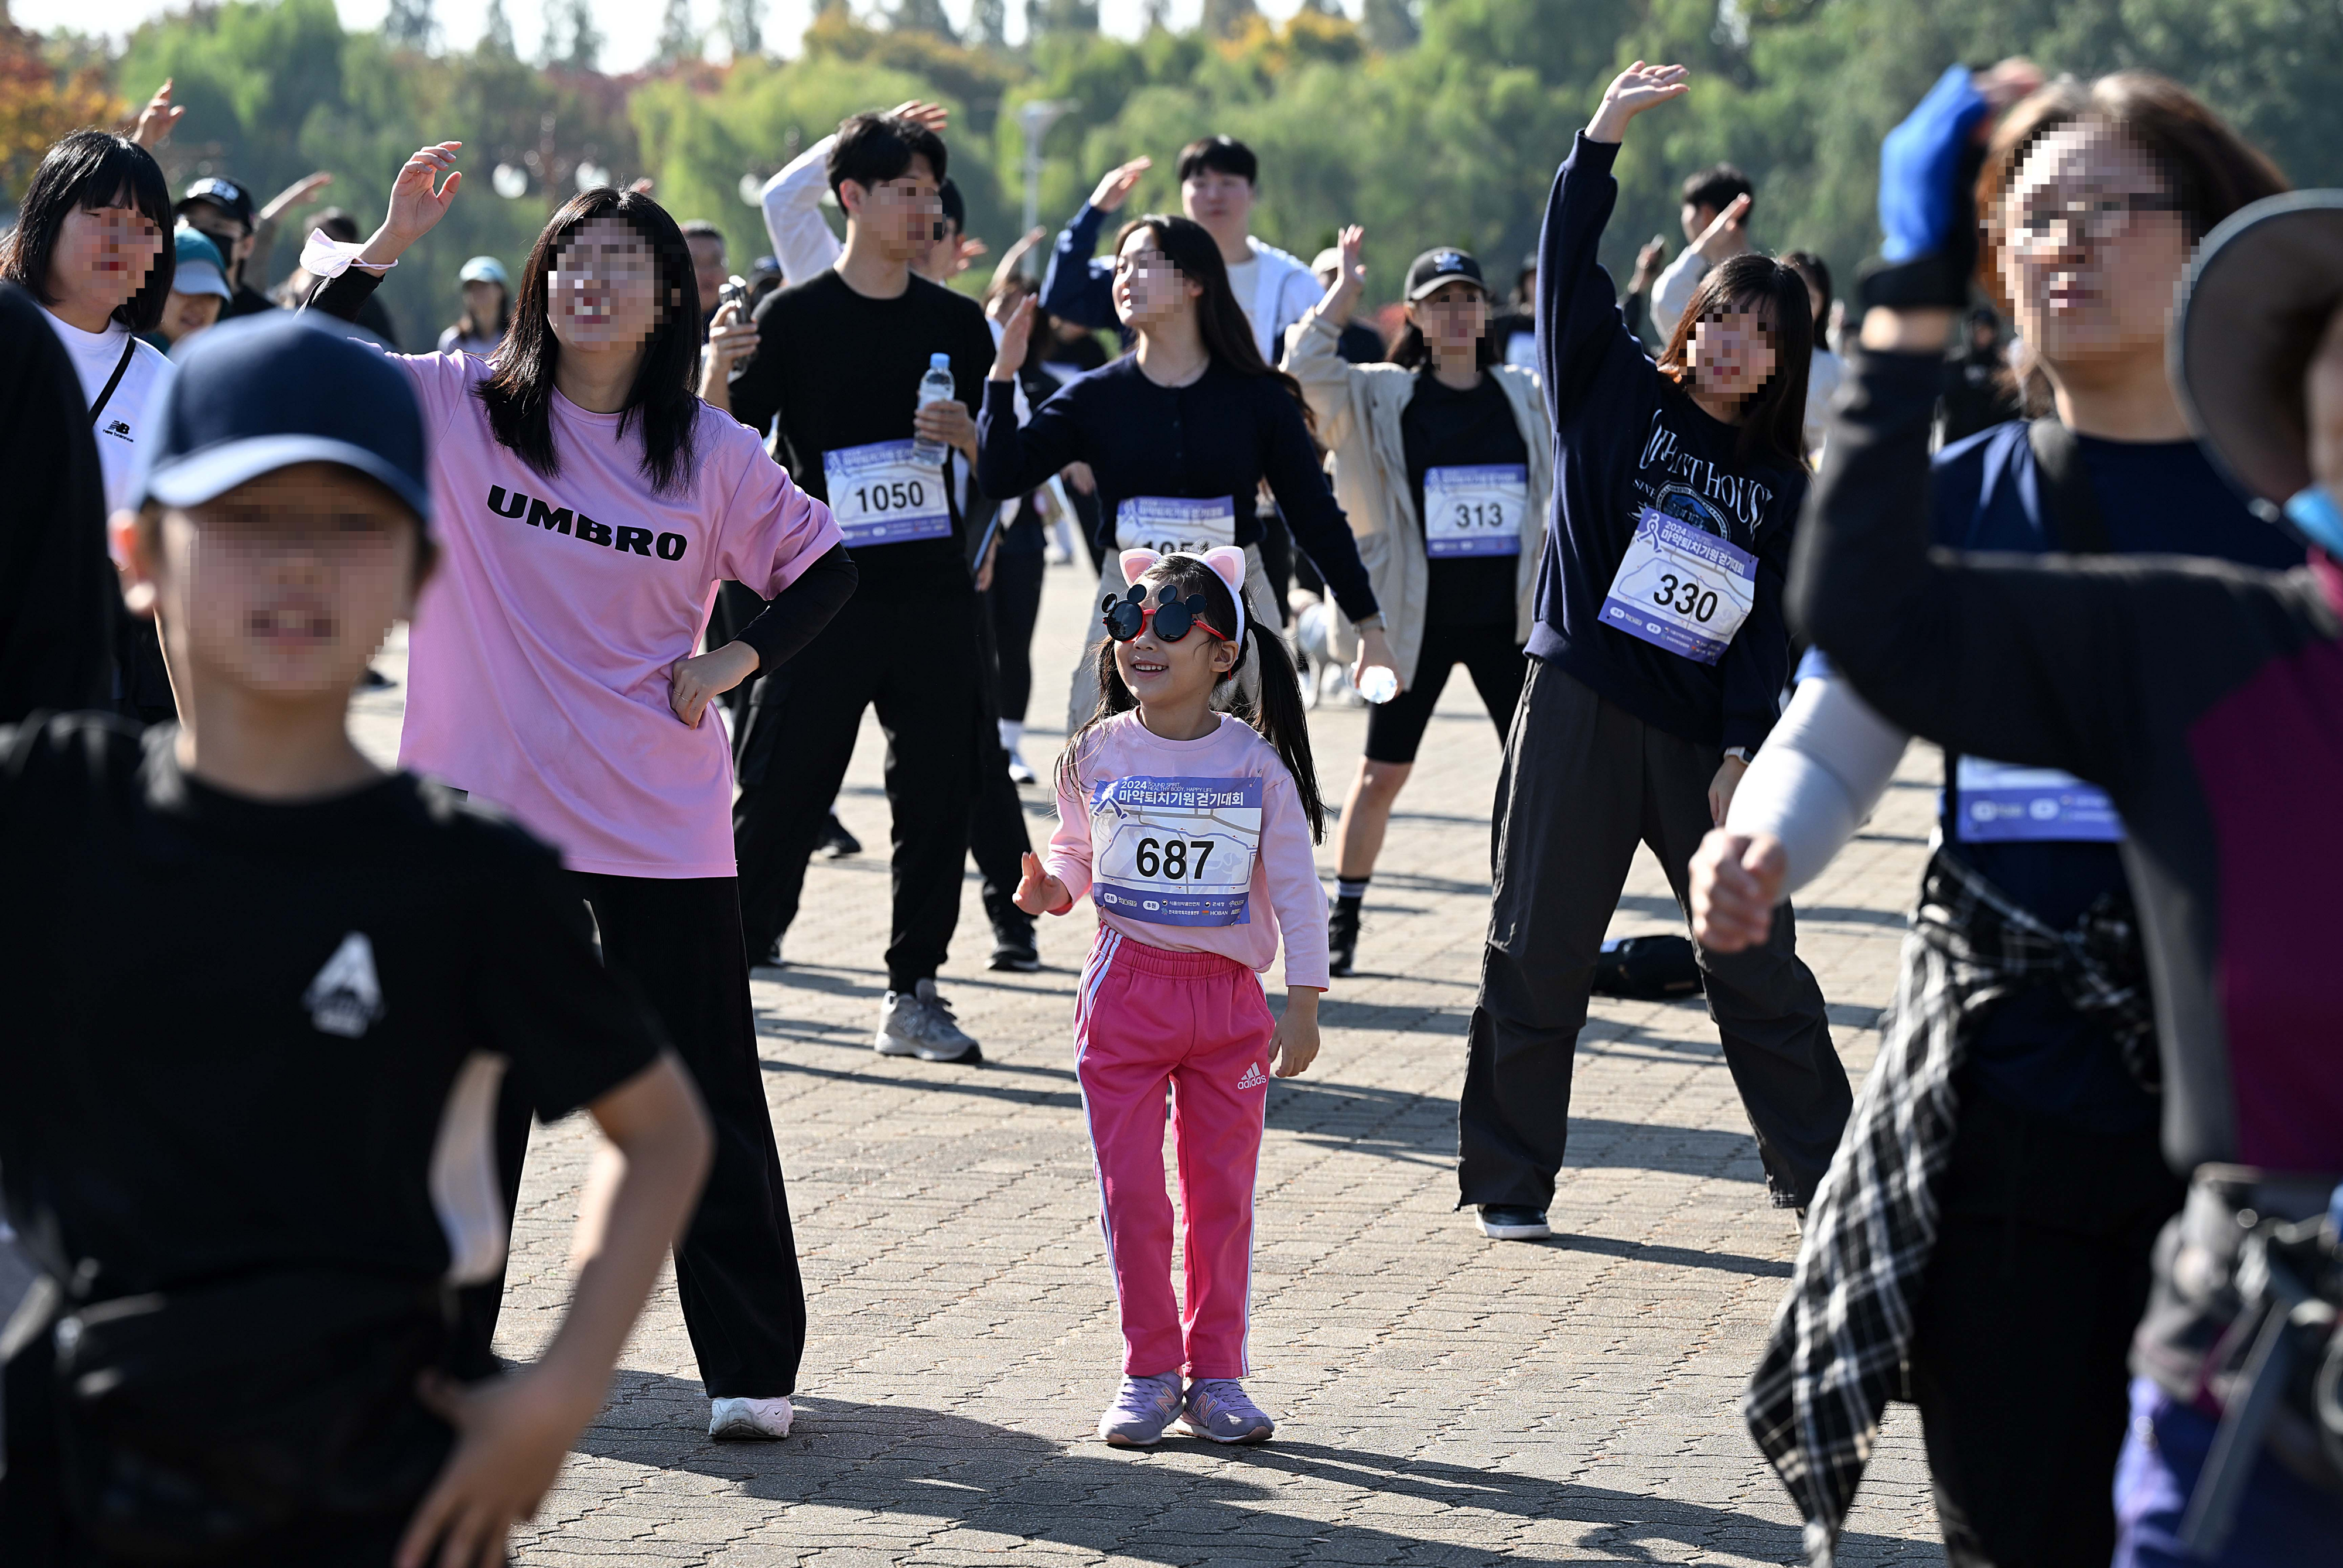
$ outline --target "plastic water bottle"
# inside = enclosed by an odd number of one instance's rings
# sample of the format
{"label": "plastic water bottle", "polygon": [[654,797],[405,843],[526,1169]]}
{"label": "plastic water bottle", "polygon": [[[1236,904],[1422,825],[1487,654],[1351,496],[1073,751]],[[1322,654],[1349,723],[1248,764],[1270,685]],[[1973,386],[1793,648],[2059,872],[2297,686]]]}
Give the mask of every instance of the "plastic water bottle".
{"label": "plastic water bottle", "polygon": [[[954,399],[956,388],[948,354],[938,352],[930,356],[930,367],[920,379],[917,406],[922,409],[934,403]],[[923,466],[940,466],[949,448],[944,442],[920,437],[915,438],[912,456],[915,462]]]}
{"label": "plastic water bottle", "polygon": [[1399,685],[1394,672],[1383,666],[1372,666],[1365,671],[1358,688],[1361,696],[1370,704],[1380,705],[1389,702],[1398,694]]}

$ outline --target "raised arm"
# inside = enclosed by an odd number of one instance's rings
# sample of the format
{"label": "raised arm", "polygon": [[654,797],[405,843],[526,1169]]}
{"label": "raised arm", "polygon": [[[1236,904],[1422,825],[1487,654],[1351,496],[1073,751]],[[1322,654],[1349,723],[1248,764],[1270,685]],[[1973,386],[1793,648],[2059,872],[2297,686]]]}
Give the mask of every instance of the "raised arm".
{"label": "raised arm", "polygon": [[1688,89],[1684,66],[1651,66],[1638,61],[1612,82],[1588,126],[1579,135],[1552,188],[1539,246],[1538,365],[1550,412],[1558,423],[1593,381],[1603,357],[1624,347],[1641,357],[1641,346],[1620,315],[1612,284],[1596,259],[1600,240],[1617,197],[1612,166],[1628,124],[1637,114],[1682,95]]}
{"label": "raised arm", "polygon": [[1107,218],[1121,208],[1142,175],[1151,166],[1151,160],[1142,156],[1109,172],[1057,239],[1041,287],[1041,307],[1058,317],[1094,330],[1118,326],[1112,300],[1112,266],[1095,259],[1099,233]]}
{"label": "raised arm", "polygon": [[1353,402],[1364,378],[1340,353],[1341,333],[1352,318],[1363,287],[1365,270],[1359,258],[1363,231],[1355,226],[1342,231],[1340,242],[1343,259],[1335,281],[1317,305],[1302,316],[1298,329],[1290,336],[1281,367],[1299,381],[1316,421],[1320,440],[1337,452],[1361,427]]}
{"label": "raised arm", "polygon": [[820,139],[767,181],[759,194],[765,226],[786,286],[795,286],[820,274],[833,265],[843,247],[819,208],[827,188],[827,159],[837,140],[833,134]]}
{"label": "raised arm", "polygon": [[1022,300],[1003,324],[978,419],[977,482],[987,495],[999,498],[1019,497],[1041,486],[1065,466],[1084,457],[1084,445],[1074,409],[1065,389],[1048,398],[1028,421],[1021,423],[1016,406],[1021,390],[1015,373],[1024,359],[1036,311],[1033,299]]}

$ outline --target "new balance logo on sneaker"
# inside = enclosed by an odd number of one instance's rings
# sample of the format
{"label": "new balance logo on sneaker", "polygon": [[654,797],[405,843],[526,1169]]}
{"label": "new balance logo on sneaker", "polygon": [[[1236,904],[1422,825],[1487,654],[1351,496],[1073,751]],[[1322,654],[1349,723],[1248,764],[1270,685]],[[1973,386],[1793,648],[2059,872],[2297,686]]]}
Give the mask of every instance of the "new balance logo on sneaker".
{"label": "new balance logo on sneaker", "polygon": [[1264,1086],[1267,1081],[1260,1064],[1256,1062],[1250,1065],[1236,1087],[1240,1090],[1247,1090]]}

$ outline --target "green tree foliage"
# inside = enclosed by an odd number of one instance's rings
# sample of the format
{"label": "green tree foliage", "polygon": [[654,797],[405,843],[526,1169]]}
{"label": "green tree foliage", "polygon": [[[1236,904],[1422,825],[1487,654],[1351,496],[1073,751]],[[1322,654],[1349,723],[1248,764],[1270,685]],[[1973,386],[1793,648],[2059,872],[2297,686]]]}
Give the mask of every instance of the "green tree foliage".
{"label": "green tree foliage", "polygon": [[701,36],[693,25],[689,0],[667,0],[654,56],[659,65],[669,65],[700,56]]}
{"label": "green tree foliage", "polygon": [[431,47],[435,43],[437,30],[431,0],[389,0],[382,28],[384,40],[392,46],[420,50]]}
{"label": "green tree foliage", "polygon": [[897,0],[888,12],[889,25],[892,30],[925,32],[941,39],[957,41],[957,32],[945,10],[941,0]]}
{"label": "green tree foliage", "polygon": [[[1464,245],[1505,277],[1534,239],[1551,176],[1612,74],[1634,58],[1684,61],[1696,74],[1688,97],[1639,121],[1618,164],[1622,196],[1604,252],[1616,276],[1649,235],[1681,244],[1674,190],[1687,171],[1728,157],[1756,180],[1754,237],[1768,248],[1814,248],[1847,273],[1875,244],[1875,185],[1878,140],[1948,64],[2026,53],[2054,74],[2154,68],[2189,85],[2305,186],[2343,182],[2343,5],[2303,0],[1967,0],[1952,6],[1902,0],[1735,0],[1721,24],[1719,0],[1373,0],[1312,5],[1274,27],[1241,0],[1207,10],[1211,25],[1121,41],[1098,33],[1096,0],[1025,0],[1031,42],[1012,51],[995,41],[1010,0],[980,0],[965,45],[917,19],[934,0],[881,0],[887,26],[860,23],[840,0],[822,0],[791,62],[763,56],[759,0],[720,0],[718,25],[737,58],[726,68],[687,60],[626,84],[583,70],[577,35],[586,0],[548,0],[559,72],[545,74],[514,59],[502,0],[491,0],[489,35],[474,53],[431,55],[341,30],[332,0],[226,0],[146,25],[112,73],[119,98],[138,103],[167,75],[190,112],[164,156],[176,182],[209,171],[238,175],[264,195],[314,167],[336,172],[331,200],[370,216],[403,156],[426,140],[465,140],[467,187],[447,223],[386,284],[386,297],[410,337],[454,319],[454,268],[476,251],[518,263],[581,161],[658,178],[658,196],[680,216],[717,221],[740,257],[766,250],[758,215],[738,194],[743,174],[763,177],[854,111],[921,95],[951,106],[951,172],[970,200],[972,229],[1000,248],[1013,237],[1024,153],[1013,111],[1031,97],[1073,104],[1043,148],[1045,219],[1061,223],[1108,166],[1144,152],[1158,160],[1130,210],[1177,209],[1171,155],[1194,136],[1224,131],[1254,146],[1264,171],[1255,226],[1265,238],[1307,256],[1353,220],[1367,226],[1371,293],[1388,298],[1413,254],[1434,244]],[[525,197],[496,197],[488,173],[501,162],[528,171]],[[429,0],[399,0],[398,15],[427,15]]]}

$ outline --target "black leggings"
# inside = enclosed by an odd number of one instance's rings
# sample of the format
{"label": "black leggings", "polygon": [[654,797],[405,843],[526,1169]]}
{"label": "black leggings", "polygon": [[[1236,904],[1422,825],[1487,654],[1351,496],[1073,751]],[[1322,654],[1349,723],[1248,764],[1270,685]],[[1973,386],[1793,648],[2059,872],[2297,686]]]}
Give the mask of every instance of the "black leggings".
{"label": "black leggings", "polygon": [[[759,1058],[734,879],[642,879],[572,872],[569,879],[596,916],[605,963],[639,987],[693,1081],[711,1121],[715,1155],[696,1213],[674,1254],[679,1302],[709,1397],[771,1397],[794,1393],[808,1322],[784,1185]],[[461,1291],[458,1365],[460,1374],[476,1378],[497,1370],[489,1351],[504,1287],[501,1271],[497,1281]],[[498,1107],[498,1155],[508,1205],[516,1205],[534,1102],[528,1086],[508,1072]]]}
{"label": "black leggings", "polygon": [[1372,761],[1412,765],[1434,709],[1455,665],[1465,665],[1502,740],[1518,702],[1525,674],[1525,655],[1511,621],[1480,626],[1427,626],[1413,683],[1387,703],[1370,709],[1364,754]]}
{"label": "black leggings", "polygon": [[992,582],[988,597],[998,671],[999,717],[1021,723],[1026,717],[1032,686],[1031,642],[1038,619],[1047,559],[1041,550],[1011,555],[1005,549],[996,557]]}

